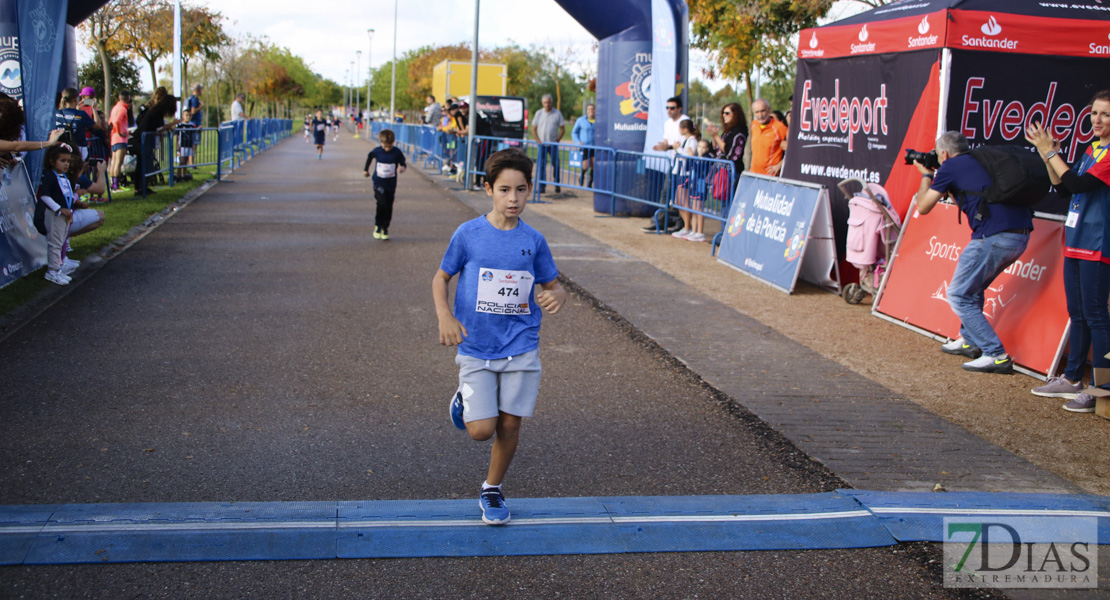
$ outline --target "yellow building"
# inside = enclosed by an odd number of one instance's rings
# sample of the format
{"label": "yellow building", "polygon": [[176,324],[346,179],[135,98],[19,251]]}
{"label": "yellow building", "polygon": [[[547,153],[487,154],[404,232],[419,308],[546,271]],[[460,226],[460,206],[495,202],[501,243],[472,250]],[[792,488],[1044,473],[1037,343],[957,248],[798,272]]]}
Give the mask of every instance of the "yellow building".
{"label": "yellow building", "polygon": [[[457,97],[469,97],[471,82],[471,63],[467,61],[458,61],[444,60],[433,67],[432,88],[431,92],[439,102],[450,96]],[[502,96],[507,95],[507,64],[478,63],[477,95]]]}

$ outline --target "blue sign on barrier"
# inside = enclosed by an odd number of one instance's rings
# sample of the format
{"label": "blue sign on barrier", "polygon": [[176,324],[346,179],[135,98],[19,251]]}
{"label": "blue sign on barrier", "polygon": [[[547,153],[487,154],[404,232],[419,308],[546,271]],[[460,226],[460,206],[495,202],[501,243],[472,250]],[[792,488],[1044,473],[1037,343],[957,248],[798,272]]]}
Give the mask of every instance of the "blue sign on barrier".
{"label": "blue sign on barrier", "polygon": [[719,261],[788,293],[792,292],[798,278],[813,224],[819,208],[827,209],[828,202],[827,193],[822,187],[802,182],[745,173],[741,177],[735,192],[718,257]]}
{"label": "blue sign on barrier", "polygon": [[21,162],[12,168],[0,170],[0,288],[46,264],[47,246],[45,238],[36,231],[33,222],[34,206],[35,200],[25,164]]}

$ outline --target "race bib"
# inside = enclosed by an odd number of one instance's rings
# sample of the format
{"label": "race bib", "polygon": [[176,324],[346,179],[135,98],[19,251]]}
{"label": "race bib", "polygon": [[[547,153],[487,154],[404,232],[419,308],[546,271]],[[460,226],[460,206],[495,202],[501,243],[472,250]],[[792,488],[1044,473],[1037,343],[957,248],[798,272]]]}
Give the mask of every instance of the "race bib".
{"label": "race bib", "polygon": [[319,124],[316,126],[316,130],[319,131],[324,131],[325,129],[325,125],[323,124]]}
{"label": "race bib", "polygon": [[380,178],[391,178],[396,176],[396,164],[378,162],[376,165],[376,175]]}
{"label": "race bib", "polygon": [[518,271],[481,268],[480,271],[476,307],[476,312],[503,315],[526,315],[530,314],[529,298],[534,284],[534,277],[527,271]]}
{"label": "race bib", "polygon": [[1076,228],[1078,221],[1079,215],[1078,211],[1069,211],[1067,216],[1065,225],[1069,228]]}

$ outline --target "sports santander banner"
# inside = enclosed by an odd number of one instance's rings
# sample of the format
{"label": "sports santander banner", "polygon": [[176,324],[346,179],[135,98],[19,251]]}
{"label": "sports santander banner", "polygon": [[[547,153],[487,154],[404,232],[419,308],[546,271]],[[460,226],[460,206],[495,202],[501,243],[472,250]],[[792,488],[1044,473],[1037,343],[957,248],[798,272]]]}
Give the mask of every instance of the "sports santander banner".
{"label": "sports santander banner", "polygon": [[[783,177],[814,183],[835,191],[838,181],[851,177],[884,185],[900,215],[904,216],[920,179],[917,170],[902,164],[905,147],[928,151],[934,144],[939,97],[938,74],[938,49],[822,60],[798,60],[790,136]],[[836,194],[830,199],[838,254],[844,257],[848,212],[847,199]]]}
{"label": "sports santander banner", "polygon": [[[985,294],[984,313],[1016,363],[1038,372],[1051,374],[1054,358],[1068,323],[1062,277],[1062,222],[1035,219],[1029,246],[1020,259],[994,281]],[[970,238],[970,228],[957,222],[958,207],[943,202],[927,215],[914,214],[907,220],[900,244],[875,311],[892,318],[952,339],[959,337],[960,322],[948,305],[946,291],[960,254]]]}

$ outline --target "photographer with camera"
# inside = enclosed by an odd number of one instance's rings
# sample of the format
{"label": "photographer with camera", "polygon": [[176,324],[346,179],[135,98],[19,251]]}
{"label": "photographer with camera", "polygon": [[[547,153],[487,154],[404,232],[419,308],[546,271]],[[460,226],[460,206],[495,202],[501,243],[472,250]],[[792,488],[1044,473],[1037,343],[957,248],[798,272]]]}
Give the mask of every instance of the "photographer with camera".
{"label": "photographer with camera", "polygon": [[967,138],[959,132],[946,132],[937,140],[935,154],[906,153],[922,176],[920,187],[915,197],[917,212],[926,216],[945,196],[951,196],[967,219],[972,232],[971,239],[960,254],[955,271],[947,288],[948,303],[961,322],[960,337],[941,346],[943,352],[973,358],[962,365],[966,371],[1009,374],[1013,372],[1013,362],[991,325],[984,315],[984,293],[997,276],[1021,256],[1027,247],[1033,226],[1031,208],[1002,204],[987,205],[983,195],[994,183],[986,169],[971,154]]}

